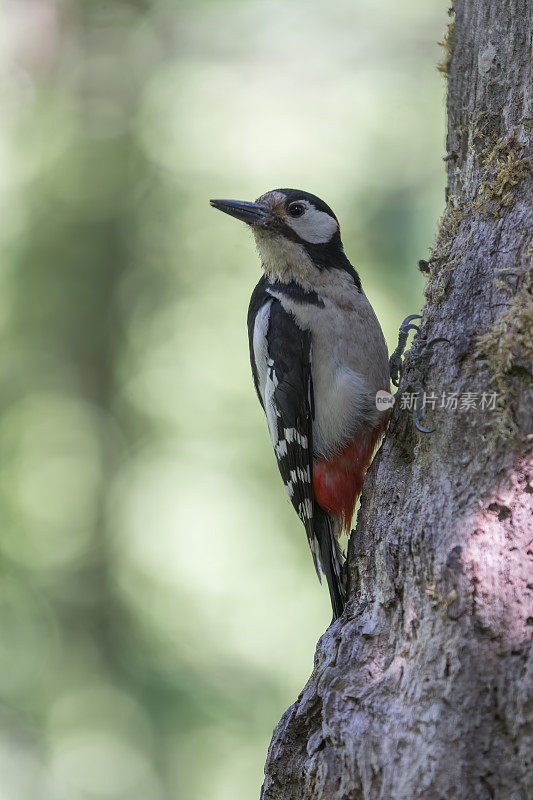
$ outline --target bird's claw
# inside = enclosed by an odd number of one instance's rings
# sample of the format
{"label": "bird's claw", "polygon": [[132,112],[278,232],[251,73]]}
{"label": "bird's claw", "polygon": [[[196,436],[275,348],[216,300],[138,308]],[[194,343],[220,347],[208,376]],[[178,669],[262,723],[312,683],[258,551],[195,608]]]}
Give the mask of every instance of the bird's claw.
{"label": "bird's claw", "polygon": [[[420,421],[420,413],[423,409],[425,405],[424,399],[425,395],[425,390],[420,380],[416,379],[410,385],[416,395],[415,405],[412,414],[412,418],[415,426],[421,433],[432,433],[437,429],[429,429],[424,427]],[[427,362],[432,348],[436,344],[443,342],[450,344],[452,343],[445,337],[436,337],[424,345],[422,353],[419,356],[417,360]]]}
{"label": "bird's claw", "polygon": [[420,432],[430,434],[428,433],[433,433],[436,429],[430,429],[426,428],[421,424],[420,419],[420,411],[424,408],[423,398],[424,394],[423,387],[418,384],[417,387],[420,391],[417,391],[415,404],[412,415],[412,418],[415,426]]}
{"label": "bird's claw", "polygon": [[389,365],[391,380],[394,386],[398,388],[401,379],[402,363],[402,358],[407,342],[409,331],[413,330],[418,331],[420,327],[411,323],[413,319],[422,319],[422,315],[413,314],[406,317],[403,321],[399,329],[398,344],[395,350],[389,360]]}
{"label": "bird's claw", "polygon": [[[406,317],[403,321],[400,327],[400,329],[404,329],[407,325],[407,328],[413,319],[422,319],[422,315],[415,314],[411,314]],[[419,328],[416,326],[412,326],[414,327]]]}
{"label": "bird's claw", "polygon": [[432,347],[436,344],[441,342],[445,342],[446,343],[451,344],[450,340],[445,337],[435,337],[435,338],[426,343],[424,346],[425,351],[427,351],[427,349]]}
{"label": "bird's claw", "polygon": [[[390,357],[389,364],[391,379],[394,386],[398,387],[400,382],[402,370],[402,358],[407,342],[409,331],[413,330],[418,331],[420,326],[413,324],[413,319],[422,319],[421,315],[413,314],[405,318],[400,327],[398,339],[398,346]],[[428,429],[422,425],[420,419],[421,413],[424,407],[424,398],[425,392],[420,380],[410,382],[410,386],[416,396],[415,404],[412,413],[413,422],[418,431],[428,434],[434,432],[435,429]],[[424,343],[422,352],[418,354],[417,361],[427,362],[434,346],[439,343],[444,342],[451,345],[451,343],[446,337],[437,337]]]}

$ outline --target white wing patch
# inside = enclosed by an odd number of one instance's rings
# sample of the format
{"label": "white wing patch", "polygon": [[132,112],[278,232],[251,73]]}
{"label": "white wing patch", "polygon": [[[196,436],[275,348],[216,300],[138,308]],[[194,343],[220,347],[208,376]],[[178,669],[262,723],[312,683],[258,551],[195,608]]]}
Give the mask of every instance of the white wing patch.
{"label": "white wing patch", "polygon": [[294,441],[301,445],[304,449],[308,449],[308,441],[307,436],[299,434],[299,432],[294,428],[284,428],[284,435],[287,442],[291,443]]}
{"label": "white wing patch", "polygon": [[255,319],[253,338],[253,347],[254,357],[258,378],[258,386],[259,392],[264,404],[265,398],[265,387],[267,372],[268,349],[267,344],[267,336],[271,303],[271,301],[262,306]]}
{"label": "white wing patch", "polygon": [[312,518],[313,514],[313,508],[311,500],[307,497],[304,501],[299,504],[298,510],[298,514],[300,518],[304,521]]}
{"label": "white wing patch", "polygon": [[278,460],[286,456],[288,451],[287,448],[287,443],[286,439],[283,439],[275,444],[274,447],[276,456]]}
{"label": "white wing patch", "polygon": [[309,466],[307,466],[305,470],[299,467],[294,470],[290,470],[290,476],[292,481],[298,481],[310,483],[311,482],[311,478]]}
{"label": "white wing patch", "polygon": [[267,421],[272,442],[275,449],[280,443],[278,436],[278,427],[277,420],[280,416],[280,412],[276,407],[274,400],[274,392],[278,385],[278,381],[272,360],[268,358],[267,366],[265,387],[264,394],[264,404]]}

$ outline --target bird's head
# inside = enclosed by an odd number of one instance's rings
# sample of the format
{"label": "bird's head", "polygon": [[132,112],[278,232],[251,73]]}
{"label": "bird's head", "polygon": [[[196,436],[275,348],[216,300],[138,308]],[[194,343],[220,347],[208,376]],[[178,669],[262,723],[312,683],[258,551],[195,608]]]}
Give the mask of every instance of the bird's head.
{"label": "bird's head", "polygon": [[344,253],[338,220],[330,207],[318,197],[302,190],[284,188],[266,192],[254,202],[230,200],[210,200],[212,206],[248,224],[252,229],[265,273],[276,280],[304,280],[312,283],[321,271],[332,269],[340,269],[351,274],[357,284],[359,279]]}

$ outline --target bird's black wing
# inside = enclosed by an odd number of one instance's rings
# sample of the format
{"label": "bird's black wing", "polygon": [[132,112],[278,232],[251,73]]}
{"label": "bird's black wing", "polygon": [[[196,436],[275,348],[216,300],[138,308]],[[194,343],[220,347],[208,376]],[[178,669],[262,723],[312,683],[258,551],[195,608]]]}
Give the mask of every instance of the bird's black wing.
{"label": "bird's black wing", "polygon": [[[314,416],[314,399],[311,364],[312,352],[311,333],[299,327],[293,316],[285,310],[277,294],[294,294],[290,286],[277,287],[263,279],[258,285],[252,296],[248,317],[251,362],[255,385],[261,403],[265,411],[279,469],[292,503],[305,527],[317,574],[320,580],[320,565],[326,575],[335,619],[340,616],[344,607],[344,592],[341,569],[342,558],[336,539],[333,518],[314,501],[312,424]],[[305,301],[320,305],[320,298],[307,296]],[[302,292],[297,288],[299,298]]]}
{"label": "bird's black wing", "polygon": [[314,406],[311,366],[311,333],[300,328],[292,315],[285,310],[279,300],[272,299],[266,336],[267,346],[267,368],[264,395],[264,407],[279,469],[291,501],[306,530],[317,573],[320,577],[318,561],[319,553],[313,527],[314,504],[313,481],[313,457],[312,426]]}

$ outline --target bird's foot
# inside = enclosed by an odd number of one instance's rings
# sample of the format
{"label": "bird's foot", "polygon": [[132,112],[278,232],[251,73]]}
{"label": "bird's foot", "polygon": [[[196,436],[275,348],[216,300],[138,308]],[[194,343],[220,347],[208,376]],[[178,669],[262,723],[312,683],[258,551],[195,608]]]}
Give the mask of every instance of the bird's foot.
{"label": "bird's foot", "polygon": [[402,369],[402,357],[406,346],[409,333],[410,330],[419,331],[419,326],[412,323],[413,319],[422,319],[421,315],[413,314],[405,318],[399,329],[398,344],[395,350],[389,360],[389,365],[391,380],[394,386],[398,387],[400,382]]}
{"label": "bird's foot", "polygon": [[420,420],[420,416],[425,406],[425,389],[420,380],[417,378],[408,384],[402,392],[402,398],[408,397],[408,404],[406,407],[412,410],[412,416],[413,422],[418,431],[428,434],[433,433],[435,429],[430,429],[423,426]]}
{"label": "bird's foot", "polygon": [[[440,342],[451,343],[446,337],[437,337],[427,342],[423,342],[421,350],[413,357],[415,372],[410,382],[402,391],[402,396],[412,397],[412,404],[404,406],[412,410],[412,416],[416,429],[423,433],[432,433],[436,429],[428,429],[421,424],[420,417],[426,403],[426,393],[422,381],[422,374],[426,372],[433,347]],[[402,358],[407,342],[409,330],[419,331],[419,326],[412,323],[414,319],[423,319],[420,315],[413,314],[405,318],[400,327],[397,347],[390,358],[389,364],[392,383],[398,388],[401,378],[403,362]]]}

